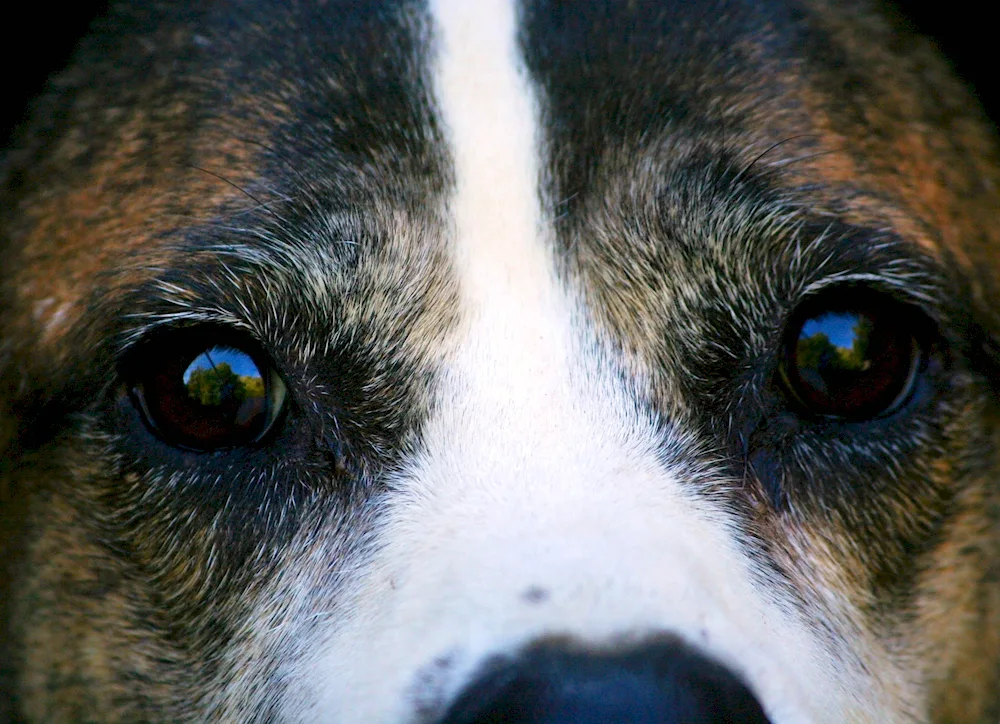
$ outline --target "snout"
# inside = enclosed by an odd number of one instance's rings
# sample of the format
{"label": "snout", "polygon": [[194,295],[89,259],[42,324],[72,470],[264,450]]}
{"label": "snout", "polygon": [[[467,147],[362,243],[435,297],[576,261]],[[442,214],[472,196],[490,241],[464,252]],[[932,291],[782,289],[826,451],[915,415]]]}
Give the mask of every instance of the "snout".
{"label": "snout", "polygon": [[547,640],[530,647],[515,659],[493,660],[480,674],[462,693],[439,724],[723,724],[769,724],[760,703],[735,673],[672,637],[622,649],[596,651],[583,649],[564,639]]}

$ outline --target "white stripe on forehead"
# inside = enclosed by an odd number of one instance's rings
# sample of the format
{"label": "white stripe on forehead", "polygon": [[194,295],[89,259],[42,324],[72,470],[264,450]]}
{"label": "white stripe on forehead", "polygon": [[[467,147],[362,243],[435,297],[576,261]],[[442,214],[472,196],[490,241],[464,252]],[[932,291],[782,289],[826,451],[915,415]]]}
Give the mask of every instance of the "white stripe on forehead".
{"label": "white stripe on forehead", "polygon": [[552,255],[551,226],[541,213],[538,111],[534,90],[521,62],[517,38],[517,9],[513,0],[434,0],[431,5],[437,31],[438,51],[436,90],[439,109],[455,170],[456,186],[449,202],[456,266],[465,321],[459,353],[451,369],[453,385],[444,384],[440,419],[431,420],[428,437],[432,453],[447,457],[460,448],[463,458],[457,465],[471,465],[487,485],[532,467],[537,475],[547,461],[558,459],[562,437],[585,439],[588,435],[567,421],[582,421],[571,377],[583,374],[573,352],[572,303],[556,277]]}
{"label": "white stripe on forehead", "polygon": [[526,77],[521,71],[516,36],[516,10],[511,0],[433,0],[432,11],[436,20],[439,58],[437,94],[455,168],[457,187],[451,203],[457,246],[457,259],[465,300],[477,313],[496,303],[537,308],[539,295],[552,284],[551,264],[542,237],[538,198],[537,109]]}
{"label": "white stripe on forehead", "polygon": [[449,206],[466,335],[452,370],[459,377],[443,407],[443,419],[431,421],[443,445],[472,453],[484,476],[489,466],[505,466],[509,476],[523,460],[538,468],[539,458],[555,458],[558,454],[546,455],[547,436],[586,436],[567,422],[581,420],[571,377],[585,374],[571,348],[580,344],[574,337],[572,300],[557,278],[554,268],[551,222],[541,213],[539,108],[534,89],[522,62],[517,36],[517,3],[513,0],[432,0],[438,52],[436,91],[442,123],[455,169],[456,185]]}
{"label": "white stripe on forehead", "polygon": [[582,378],[600,373],[594,360],[588,365],[579,348],[586,345],[572,323],[583,318],[554,272],[551,222],[541,213],[538,108],[533,88],[522,63],[517,38],[517,10],[515,0],[433,0],[431,4],[439,38],[436,88],[440,113],[455,170],[456,185],[450,201],[456,263],[465,320],[458,352],[443,383],[440,413],[430,420],[425,435],[431,466],[450,468],[444,475],[440,469],[413,482],[433,496],[445,494],[450,484],[528,488],[549,476],[572,475],[564,466],[575,445],[595,440],[595,421],[614,417],[612,407],[623,400],[593,378],[588,385]]}

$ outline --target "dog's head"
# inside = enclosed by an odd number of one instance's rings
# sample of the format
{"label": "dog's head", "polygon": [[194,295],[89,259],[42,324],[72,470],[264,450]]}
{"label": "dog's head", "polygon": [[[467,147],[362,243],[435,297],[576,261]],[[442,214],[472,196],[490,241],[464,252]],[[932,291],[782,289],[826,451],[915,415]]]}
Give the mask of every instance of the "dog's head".
{"label": "dog's head", "polygon": [[0,406],[8,655],[19,715],[32,720],[202,720],[411,724],[497,722],[965,722],[996,714],[1000,649],[997,422],[998,149],[971,101],[925,44],[869,9],[786,3],[328,2],[121,6],[95,28],[68,71],[55,79],[4,165]]}

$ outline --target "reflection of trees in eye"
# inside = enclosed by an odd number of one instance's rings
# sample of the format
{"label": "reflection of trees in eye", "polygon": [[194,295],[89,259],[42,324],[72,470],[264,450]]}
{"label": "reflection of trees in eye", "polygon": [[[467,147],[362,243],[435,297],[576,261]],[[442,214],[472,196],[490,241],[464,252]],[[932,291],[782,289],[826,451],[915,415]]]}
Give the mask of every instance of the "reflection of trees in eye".
{"label": "reflection of trees in eye", "polygon": [[264,386],[264,380],[259,376],[240,376],[239,379],[243,387],[245,398],[250,398],[263,397],[265,393]]}
{"label": "reflection of trees in eye", "polygon": [[852,328],[853,336],[851,348],[838,346],[831,342],[827,334],[820,332],[799,339],[796,348],[796,361],[800,368],[817,370],[834,369],[853,371],[861,371],[871,365],[867,358],[872,322],[864,315],[858,315]]}
{"label": "reflection of trees in eye", "polygon": [[799,339],[796,352],[798,366],[803,369],[822,369],[828,367],[832,360],[839,358],[839,349],[831,343],[827,335],[823,333],[816,333],[811,336]]}
{"label": "reflection of trees in eye", "polygon": [[869,342],[872,324],[870,320],[865,316],[859,315],[857,321],[853,326],[854,339],[850,352],[851,364],[856,369],[862,370],[867,369],[870,365],[870,361],[867,359]]}
{"label": "reflection of trees in eye", "polygon": [[234,373],[228,363],[222,362],[214,366],[196,370],[191,373],[186,385],[189,396],[206,406],[217,406],[227,403],[239,403],[248,398],[264,396],[264,381],[258,376],[241,376]]}

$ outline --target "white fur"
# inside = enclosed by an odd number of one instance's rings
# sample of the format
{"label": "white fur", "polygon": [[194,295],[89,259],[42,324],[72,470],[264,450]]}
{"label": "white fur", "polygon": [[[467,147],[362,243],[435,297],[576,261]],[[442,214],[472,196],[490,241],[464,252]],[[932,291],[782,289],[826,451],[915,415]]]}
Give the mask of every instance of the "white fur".
{"label": "white fur", "polygon": [[[689,447],[680,430],[664,434],[631,403],[611,360],[587,328],[585,308],[556,280],[551,252],[551,228],[539,204],[538,115],[533,91],[518,64],[515,9],[506,0],[439,0],[432,3],[438,47],[437,93],[457,171],[457,188],[450,205],[464,317],[426,434],[426,455],[396,481],[372,560],[346,583],[340,610],[310,636],[309,653],[289,676],[284,715],[289,720],[346,724],[401,724],[412,720],[417,704],[432,707],[450,700],[488,656],[510,652],[544,634],[568,634],[592,644],[654,632],[676,633],[745,677],[776,724],[890,720],[873,714],[885,705],[857,671],[846,670],[773,593],[754,587],[753,563],[732,536],[733,519],[690,483],[712,472],[661,461]],[[314,575],[290,571],[259,614],[265,620],[279,593],[314,584]],[[535,585],[549,593],[547,600],[532,604],[522,594]],[[434,669],[433,662],[447,656],[452,666]]]}

